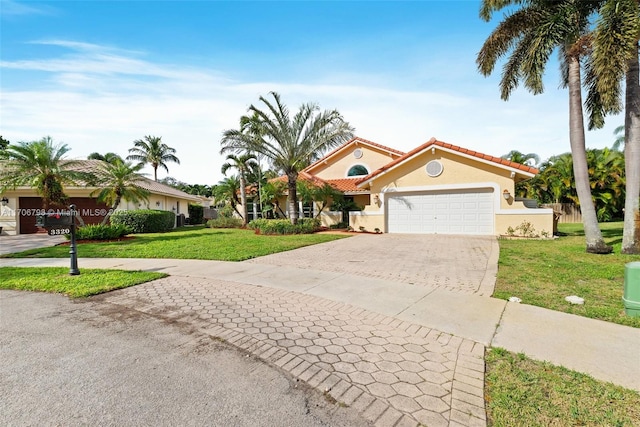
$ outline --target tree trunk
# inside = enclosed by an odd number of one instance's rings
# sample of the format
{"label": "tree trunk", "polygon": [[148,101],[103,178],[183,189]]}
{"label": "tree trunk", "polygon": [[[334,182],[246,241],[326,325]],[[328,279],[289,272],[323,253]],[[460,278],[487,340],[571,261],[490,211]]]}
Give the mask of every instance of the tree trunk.
{"label": "tree trunk", "polygon": [[243,225],[247,226],[248,220],[248,210],[246,194],[246,185],[244,173],[240,170],[240,189],[241,203],[243,207],[243,213],[242,217],[243,221]]}
{"label": "tree trunk", "polygon": [[298,172],[287,173],[288,181],[288,195],[289,213],[289,217],[292,224],[297,224],[299,215],[298,205],[297,190],[297,182]]}
{"label": "tree trunk", "polygon": [[640,188],[640,72],[638,52],[636,48],[632,59],[629,60],[626,76],[625,129],[625,166],[626,188],[624,223],[622,247],[622,254],[640,254],[640,214],[639,210]]}
{"label": "tree trunk", "polygon": [[584,123],[582,105],[580,68],[579,57],[570,54],[567,58],[569,68],[568,77],[569,99],[570,132],[569,136],[573,161],[574,180],[581,210],[586,240],[586,252],[603,254],[612,252],[612,247],[605,245],[598,223],[595,208],[591,194],[586,153]]}
{"label": "tree trunk", "polygon": [[115,200],[114,201],[113,205],[109,210],[103,219],[101,223],[101,225],[106,225],[106,224],[110,217],[113,212],[115,212],[121,201],[121,196],[117,196]]}

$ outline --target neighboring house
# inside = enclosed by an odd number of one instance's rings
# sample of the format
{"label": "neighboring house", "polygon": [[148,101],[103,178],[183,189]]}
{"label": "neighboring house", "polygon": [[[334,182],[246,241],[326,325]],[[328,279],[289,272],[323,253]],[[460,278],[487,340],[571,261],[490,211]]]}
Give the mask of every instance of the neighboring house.
{"label": "neighboring house", "polygon": [[[328,182],[354,201],[363,210],[349,212],[348,222],[352,229],[396,233],[502,235],[528,221],[537,233],[551,234],[555,230],[554,210],[527,207],[533,204],[514,199],[515,183],[534,177],[539,171],[534,168],[439,141],[433,138],[424,144],[406,153],[359,138],[354,138],[331,152],[302,171],[299,179],[316,183]],[[334,224],[343,218],[338,212],[323,212],[320,217],[324,226]],[[282,206],[288,206],[283,200]]]}
{"label": "neighboring house", "polygon": [[[42,213],[42,198],[30,187],[19,187],[14,190],[3,193],[0,205],[0,227],[2,227],[2,234],[26,234],[35,233],[39,231],[35,224],[36,214]],[[136,204],[123,200],[117,210],[149,209],[171,211],[178,215],[183,214],[188,218],[188,204],[201,204],[200,198],[144,177],[142,177],[139,186],[151,192],[147,201]],[[107,213],[108,206],[97,201],[95,197],[91,197],[91,193],[95,191],[98,187],[84,186],[66,187],[65,192],[69,199],[68,204],[76,204],[79,215],[85,224],[96,224],[101,222]],[[82,160],[81,170],[90,172],[95,170],[99,160]]]}

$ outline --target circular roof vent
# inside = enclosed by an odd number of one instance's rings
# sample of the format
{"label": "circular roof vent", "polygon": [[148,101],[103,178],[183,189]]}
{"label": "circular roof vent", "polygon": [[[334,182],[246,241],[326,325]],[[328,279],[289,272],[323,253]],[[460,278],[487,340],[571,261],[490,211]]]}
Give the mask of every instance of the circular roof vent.
{"label": "circular roof vent", "polygon": [[433,160],[429,162],[428,162],[426,166],[426,171],[429,177],[436,177],[440,175],[443,171],[443,166],[441,162],[437,160]]}
{"label": "circular roof vent", "polygon": [[358,148],[353,151],[353,155],[356,159],[360,159],[363,155],[363,151],[359,148]]}

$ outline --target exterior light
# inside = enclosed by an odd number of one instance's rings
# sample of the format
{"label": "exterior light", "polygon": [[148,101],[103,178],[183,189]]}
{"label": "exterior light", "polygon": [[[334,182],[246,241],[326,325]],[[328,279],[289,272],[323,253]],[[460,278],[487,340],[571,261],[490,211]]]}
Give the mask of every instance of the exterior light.
{"label": "exterior light", "polygon": [[156,201],[155,205],[156,203],[156,207],[160,207],[160,201]]}
{"label": "exterior light", "polygon": [[3,206],[7,206],[9,202],[8,198],[4,197],[0,200],[0,201],[2,205]]}
{"label": "exterior light", "polygon": [[503,196],[505,200],[509,200],[511,197],[511,195],[509,191],[505,189],[503,193]]}

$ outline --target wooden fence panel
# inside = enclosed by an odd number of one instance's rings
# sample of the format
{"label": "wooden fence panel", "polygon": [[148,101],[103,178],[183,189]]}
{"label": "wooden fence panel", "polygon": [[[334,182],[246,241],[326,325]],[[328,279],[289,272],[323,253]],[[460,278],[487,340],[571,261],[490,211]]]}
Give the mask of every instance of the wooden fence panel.
{"label": "wooden fence panel", "polygon": [[582,219],[581,212],[579,207],[572,203],[551,203],[549,204],[542,204],[541,207],[548,208],[552,208],[555,212],[559,212],[562,214],[559,219],[558,223],[581,223]]}

